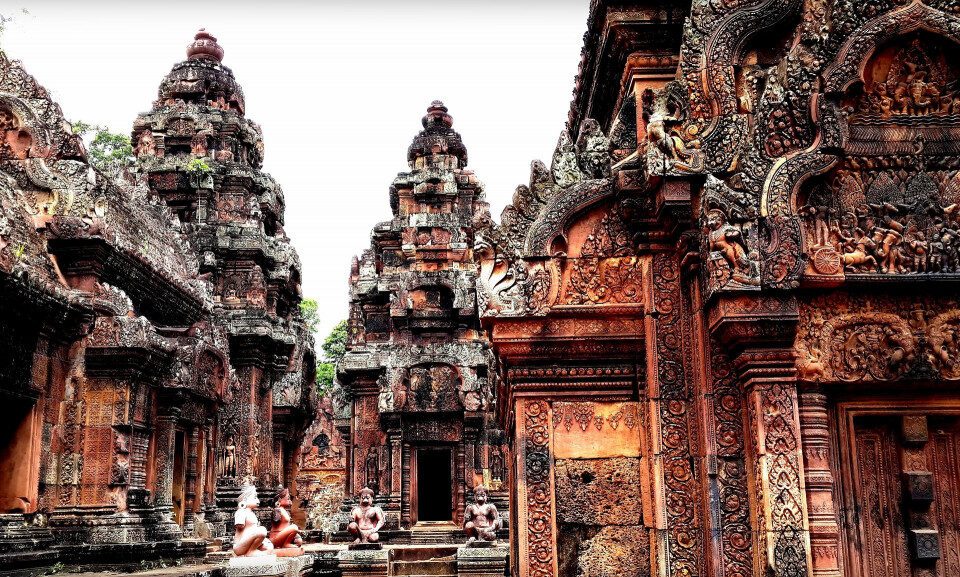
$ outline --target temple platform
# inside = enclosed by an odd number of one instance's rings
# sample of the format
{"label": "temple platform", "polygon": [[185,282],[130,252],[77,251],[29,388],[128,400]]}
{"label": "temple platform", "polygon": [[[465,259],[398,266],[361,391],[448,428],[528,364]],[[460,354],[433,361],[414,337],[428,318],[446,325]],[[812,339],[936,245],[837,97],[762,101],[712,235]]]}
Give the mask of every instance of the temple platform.
{"label": "temple platform", "polygon": [[[348,549],[347,544],[306,544],[302,555],[291,557],[268,555],[257,557],[238,558],[225,551],[208,555],[202,562],[186,563],[144,560],[140,565],[111,566],[75,565],[64,562],[55,566],[53,572],[67,574],[73,577],[355,577],[379,577],[396,576],[419,577],[502,577],[507,575],[508,547],[502,542],[494,546],[477,547],[453,543],[425,545],[398,544],[386,545],[381,549]],[[50,566],[43,566],[9,571],[0,570],[1,577],[38,577],[52,574]]]}

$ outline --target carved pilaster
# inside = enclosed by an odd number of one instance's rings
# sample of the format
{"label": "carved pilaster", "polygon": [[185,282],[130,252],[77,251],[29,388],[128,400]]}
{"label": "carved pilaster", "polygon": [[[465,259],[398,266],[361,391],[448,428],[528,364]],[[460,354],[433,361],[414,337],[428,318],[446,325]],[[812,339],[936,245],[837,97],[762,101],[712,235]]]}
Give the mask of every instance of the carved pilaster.
{"label": "carved pilaster", "polygon": [[830,464],[830,443],[829,420],[827,409],[827,397],[819,387],[804,387],[800,394],[799,421],[801,429],[808,516],[812,557],[811,573],[816,577],[837,577],[841,576],[839,564],[839,527],[834,499],[834,479]]}
{"label": "carved pilaster", "polygon": [[401,491],[403,467],[402,450],[402,443],[399,435],[391,435],[389,439],[390,463],[389,490],[389,499],[391,507],[399,509],[401,501]]}
{"label": "carved pilaster", "polygon": [[192,427],[190,433],[188,444],[184,509],[185,510],[184,521],[186,526],[192,527],[193,521],[193,512],[196,508],[198,488],[198,449],[200,440],[199,435],[199,427]]}
{"label": "carved pilaster", "polygon": [[744,426],[745,419],[744,402],[730,358],[714,338],[710,338],[710,386],[707,399],[707,459],[709,492],[717,499],[712,507],[712,523],[714,532],[719,538],[715,543],[717,558],[714,568],[722,577],[746,577],[752,574],[754,562],[753,537],[750,521],[751,510],[745,451]]}
{"label": "carved pilaster", "polygon": [[520,400],[516,413],[517,447],[517,526],[519,554],[521,560],[519,577],[552,577],[557,575],[556,523],[554,501],[550,405],[544,400]]}
{"label": "carved pilaster", "polygon": [[691,448],[691,413],[693,406],[690,395],[686,360],[691,354],[689,328],[684,326],[683,297],[680,286],[680,265],[676,255],[661,253],[653,257],[650,271],[652,294],[649,300],[652,310],[647,318],[648,354],[649,369],[647,382],[649,393],[651,428],[652,463],[655,506],[655,524],[657,536],[657,561],[660,572],[671,575],[695,576],[703,574],[703,526],[700,512],[701,492]]}
{"label": "carved pilaster", "polygon": [[175,430],[179,410],[175,407],[171,407],[169,413],[156,416],[155,435],[156,449],[155,454],[156,488],[155,503],[159,506],[172,506],[174,457]]}
{"label": "carved pilaster", "polygon": [[756,567],[755,574],[763,574],[770,570],[776,577],[806,577],[810,570],[810,544],[807,521],[804,475],[797,393],[792,350],[772,349],[742,353],[738,360],[743,388],[746,395],[749,409],[749,429],[752,452],[751,457],[755,483],[754,492],[758,504],[755,539],[759,551],[765,551],[762,566]]}

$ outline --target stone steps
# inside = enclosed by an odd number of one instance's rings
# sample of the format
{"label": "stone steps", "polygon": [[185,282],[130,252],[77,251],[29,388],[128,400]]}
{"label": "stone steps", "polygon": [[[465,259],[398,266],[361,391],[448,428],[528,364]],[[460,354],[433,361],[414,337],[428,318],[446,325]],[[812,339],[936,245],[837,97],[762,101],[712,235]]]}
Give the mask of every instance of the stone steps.
{"label": "stone steps", "polygon": [[456,576],[456,558],[452,556],[446,558],[417,561],[394,561],[391,565],[391,575],[400,576],[419,576],[424,575],[435,576],[444,576],[449,577]]}

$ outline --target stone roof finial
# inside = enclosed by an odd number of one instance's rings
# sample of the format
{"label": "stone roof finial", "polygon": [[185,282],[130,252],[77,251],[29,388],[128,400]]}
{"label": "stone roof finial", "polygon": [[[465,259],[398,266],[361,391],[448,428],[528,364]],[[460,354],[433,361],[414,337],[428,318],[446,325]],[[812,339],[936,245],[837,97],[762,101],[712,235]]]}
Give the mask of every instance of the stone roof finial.
{"label": "stone roof finial", "polygon": [[217,42],[216,38],[201,28],[197,33],[193,42],[188,45],[187,50],[187,55],[189,59],[206,59],[221,63],[224,54],[224,50]]}
{"label": "stone roof finial", "polygon": [[426,116],[423,117],[422,122],[425,129],[431,126],[436,126],[438,122],[448,128],[452,127],[453,121],[452,115],[447,114],[448,110],[441,100],[434,100],[428,108]]}

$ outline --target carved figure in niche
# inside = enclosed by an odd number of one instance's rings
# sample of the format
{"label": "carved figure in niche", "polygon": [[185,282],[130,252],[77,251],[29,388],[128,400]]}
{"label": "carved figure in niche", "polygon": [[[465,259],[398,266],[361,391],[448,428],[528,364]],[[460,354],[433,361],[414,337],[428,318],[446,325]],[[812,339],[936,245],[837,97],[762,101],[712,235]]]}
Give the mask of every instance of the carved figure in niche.
{"label": "carved figure in niche", "polygon": [[488,503],[488,494],[486,489],[481,483],[474,488],[475,503],[467,505],[464,512],[464,529],[468,537],[468,544],[477,540],[486,541],[497,541],[496,531],[502,527],[502,520],[496,507],[493,503]]}
{"label": "carved figure in niche", "polygon": [[945,55],[937,43],[916,37],[910,45],[899,48],[894,47],[879,51],[874,61],[879,64],[888,63],[885,70],[874,68],[868,75],[868,80],[858,106],[860,110],[885,117],[896,115],[923,116],[956,113],[960,105],[956,91],[951,89],[954,74],[951,70]]}
{"label": "carved figure in niche", "polygon": [[351,522],[348,527],[348,532],[355,537],[354,544],[369,543],[379,543],[379,532],[385,521],[385,515],[382,509],[374,504],[374,491],[365,487],[360,492],[359,496],[360,504],[351,511]]}
{"label": "carved figure in niche", "polygon": [[208,138],[211,133],[207,130],[197,132],[191,139],[191,154],[199,156],[206,156],[208,149]]}
{"label": "carved figure in niche", "polygon": [[135,151],[136,156],[139,158],[147,155],[156,156],[157,152],[156,140],[151,131],[147,130],[142,133],[138,141]]}
{"label": "carved figure in niche", "polygon": [[235,477],[237,473],[236,448],[233,435],[232,435],[227,438],[227,443],[224,450],[225,451],[222,470],[222,474],[227,477]]}
{"label": "carved figure in niche", "polygon": [[757,252],[748,250],[740,228],[727,222],[726,217],[722,210],[712,209],[707,214],[706,225],[710,251],[717,253],[724,259],[731,269],[731,278],[739,283],[755,286],[760,284],[759,261]]}
{"label": "carved figure in niche", "polygon": [[829,246],[831,224],[832,224],[833,209],[828,206],[812,206],[808,205],[801,208],[800,213],[810,221],[813,231],[813,247]]}
{"label": "carved figure in niche", "polygon": [[276,549],[292,549],[302,551],[301,546],[303,542],[299,534],[299,527],[292,523],[288,510],[292,505],[292,500],[288,488],[283,488],[277,495],[273,512],[271,529],[268,535],[270,541]]}
{"label": "carved figure in niche", "polygon": [[242,487],[234,522],[235,533],[232,551],[237,556],[252,556],[269,554],[273,549],[273,543],[267,538],[268,534],[267,529],[261,526],[257,517],[253,510],[259,506],[259,501],[255,487],[245,480]]}
{"label": "carved figure in niche", "polygon": [[647,126],[647,139],[651,146],[647,149],[661,158],[664,171],[672,169],[680,171],[693,172],[697,171],[702,163],[698,156],[700,144],[699,140],[691,140],[688,144],[679,136],[673,132],[672,127],[679,123],[675,119],[658,116],[653,116]]}

